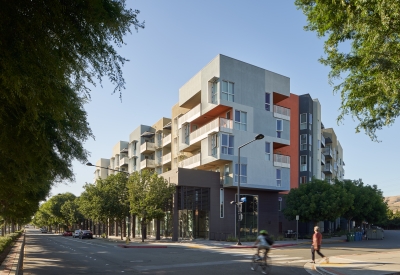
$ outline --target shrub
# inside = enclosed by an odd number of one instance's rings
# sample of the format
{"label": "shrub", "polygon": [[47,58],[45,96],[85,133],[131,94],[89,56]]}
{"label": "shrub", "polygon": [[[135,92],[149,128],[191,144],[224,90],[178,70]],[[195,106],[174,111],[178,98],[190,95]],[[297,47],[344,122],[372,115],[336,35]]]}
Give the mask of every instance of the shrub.
{"label": "shrub", "polygon": [[13,241],[17,239],[21,236],[22,232],[22,229],[21,231],[17,231],[13,233],[7,235],[3,237],[0,237],[0,253],[2,252],[13,243]]}

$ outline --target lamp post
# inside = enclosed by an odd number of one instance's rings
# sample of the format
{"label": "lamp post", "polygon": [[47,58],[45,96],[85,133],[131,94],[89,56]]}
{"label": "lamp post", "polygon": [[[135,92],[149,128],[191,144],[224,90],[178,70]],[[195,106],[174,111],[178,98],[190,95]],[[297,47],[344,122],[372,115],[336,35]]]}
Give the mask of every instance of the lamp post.
{"label": "lamp post", "polygon": [[126,173],[127,175],[131,174],[128,172],[119,170],[113,169],[106,167],[98,166],[93,164],[89,162],[87,162],[86,165],[89,166],[101,168],[113,171],[121,172],[122,173]]}
{"label": "lamp post", "polygon": [[240,149],[245,146],[249,144],[254,141],[263,139],[264,137],[264,135],[262,134],[258,134],[254,139],[238,147],[238,177],[237,194],[237,198],[236,202],[237,208],[237,225],[236,223],[237,229],[237,238],[238,240],[237,245],[242,245],[240,241],[240,224],[242,212],[241,210],[240,193],[240,179],[241,175],[240,172],[241,168],[240,159]]}

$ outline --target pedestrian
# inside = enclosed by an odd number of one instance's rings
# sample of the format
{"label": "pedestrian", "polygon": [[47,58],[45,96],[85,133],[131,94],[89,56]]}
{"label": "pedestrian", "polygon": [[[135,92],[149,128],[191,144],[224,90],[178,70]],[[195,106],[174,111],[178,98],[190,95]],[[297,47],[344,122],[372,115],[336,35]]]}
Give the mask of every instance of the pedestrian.
{"label": "pedestrian", "polygon": [[312,240],[311,251],[312,259],[311,263],[315,263],[315,252],[316,252],[323,258],[328,262],[330,260],[326,257],[320,252],[322,240],[322,234],[318,231],[320,230],[318,226],[315,226],[314,228],[314,232]]}

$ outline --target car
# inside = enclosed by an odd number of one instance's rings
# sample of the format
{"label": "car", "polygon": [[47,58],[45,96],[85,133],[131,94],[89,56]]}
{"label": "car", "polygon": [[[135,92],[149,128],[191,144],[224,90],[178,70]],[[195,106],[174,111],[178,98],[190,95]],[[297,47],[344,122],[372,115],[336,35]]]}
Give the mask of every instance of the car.
{"label": "car", "polygon": [[79,238],[80,236],[81,230],[79,229],[80,230],[75,230],[73,234],[72,233],[73,238]]}
{"label": "car", "polygon": [[67,231],[63,232],[62,236],[72,236],[73,232],[71,231]]}
{"label": "car", "polygon": [[78,238],[82,239],[87,238],[93,239],[93,233],[89,230],[82,230],[80,234],[80,237]]}
{"label": "car", "polygon": [[41,229],[41,233],[47,233],[47,229],[45,228],[41,228],[40,231]]}

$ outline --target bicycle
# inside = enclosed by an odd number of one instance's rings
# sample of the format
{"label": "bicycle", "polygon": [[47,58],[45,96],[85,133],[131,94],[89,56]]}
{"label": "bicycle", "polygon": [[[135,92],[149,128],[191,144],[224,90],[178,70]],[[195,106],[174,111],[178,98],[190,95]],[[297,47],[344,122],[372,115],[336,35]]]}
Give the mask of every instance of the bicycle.
{"label": "bicycle", "polygon": [[270,274],[271,270],[271,258],[269,257],[267,252],[266,249],[263,249],[263,254],[261,258],[262,259],[259,259],[257,254],[253,255],[252,259],[251,260],[251,270],[255,271],[260,267],[263,274]]}

